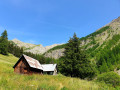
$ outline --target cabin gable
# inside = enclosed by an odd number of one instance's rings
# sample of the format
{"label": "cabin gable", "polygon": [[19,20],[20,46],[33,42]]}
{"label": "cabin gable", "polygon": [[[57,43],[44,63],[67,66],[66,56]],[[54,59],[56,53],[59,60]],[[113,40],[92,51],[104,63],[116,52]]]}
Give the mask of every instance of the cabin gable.
{"label": "cabin gable", "polygon": [[24,74],[28,74],[30,72],[30,68],[28,64],[24,58],[22,57],[17,65],[15,66],[14,71],[14,72]]}

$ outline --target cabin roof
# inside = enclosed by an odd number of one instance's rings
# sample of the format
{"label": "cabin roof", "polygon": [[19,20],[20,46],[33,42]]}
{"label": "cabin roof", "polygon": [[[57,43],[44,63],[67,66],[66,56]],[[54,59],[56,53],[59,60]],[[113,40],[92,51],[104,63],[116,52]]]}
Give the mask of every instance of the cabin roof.
{"label": "cabin roof", "polygon": [[40,64],[40,62],[39,61],[28,56],[23,54],[21,57],[13,67],[14,69],[16,66],[20,61],[22,57],[24,57],[30,67],[33,68],[39,69],[45,71],[54,71],[57,65],[58,64]]}
{"label": "cabin roof", "polygon": [[30,67],[33,68],[43,70],[43,69],[42,65],[38,62],[39,61],[28,56],[23,54],[21,57],[13,67],[14,69],[16,67],[19,62],[20,62],[22,57],[24,57]]}
{"label": "cabin roof", "polygon": [[43,70],[43,69],[42,65],[38,62],[38,60],[32,58],[23,54],[24,57],[28,63],[30,67]]}
{"label": "cabin roof", "polygon": [[57,64],[42,64],[43,70],[44,71],[54,71],[56,67]]}

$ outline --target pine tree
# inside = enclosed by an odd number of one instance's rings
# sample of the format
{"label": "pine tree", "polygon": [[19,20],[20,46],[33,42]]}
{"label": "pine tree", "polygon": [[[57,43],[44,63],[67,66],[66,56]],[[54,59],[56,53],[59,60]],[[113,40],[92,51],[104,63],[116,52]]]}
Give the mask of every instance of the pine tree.
{"label": "pine tree", "polygon": [[7,55],[8,53],[8,39],[7,35],[8,37],[6,29],[2,34],[0,40],[0,53],[4,55]]}
{"label": "pine tree", "polygon": [[87,56],[84,52],[80,47],[80,41],[78,37],[76,35],[75,33],[72,39],[71,37],[67,44],[65,48],[64,56],[60,59],[59,63],[59,67],[61,72],[62,73],[67,76],[75,77],[79,77],[83,79],[84,78],[88,77],[92,77],[95,73],[95,69],[91,64],[91,63],[87,58]]}
{"label": "pine tree", "polygon": [[99,69],[99,70],[101,73],[104,72],[108,72],[109,70],[109,69],[105,60],[104,58],[102,64]]}

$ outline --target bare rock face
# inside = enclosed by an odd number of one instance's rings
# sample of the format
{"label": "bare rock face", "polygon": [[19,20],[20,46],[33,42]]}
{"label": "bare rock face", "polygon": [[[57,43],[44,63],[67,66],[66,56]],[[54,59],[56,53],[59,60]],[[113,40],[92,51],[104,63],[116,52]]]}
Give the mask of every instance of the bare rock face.
{"label": "bare rock face", "polygon": [[46,52],[48,50],[44,49],[46,48],[41,45],[36,45],[36,46],[25,50],[25,52],[32,52],[34,54],[42,54]]}
{"label": "bare rock face", "polygon": [[61,45],[63,44],[56,44],[49,46],[44,47],[40,44],[41,45],[38,45],[27,43],[22,42],[16,39],[11,40],[17,45],[17,46],[22,47],[24,48],[24,52],[30,52],[34,54],[42,54],[46,52],[50,49],[56,46]]}
{"label": "bare rock face", "polygon": [[64,49],[57,49],[59,50],[54,50],[45,54],[44,56],[47,57],[57,59],[64,55],[63,52],[66,50]]}
{"label": "bare rock face", "polygon": [[14,39],[12,40],[17,46],[25,48],[30,48],[36,46],[35,44],[31,44],[22,42],[20,40]]}
{"label": "bare rock face", "polygon": [[30,49],[24,51],[27,52],[31,52],[35,54],[43,54],[49,50],[50,49],[56,46],[60,45],[62,44],[55,44],[53,45],[44,47],[41,45],[37,45],[34,47]]}

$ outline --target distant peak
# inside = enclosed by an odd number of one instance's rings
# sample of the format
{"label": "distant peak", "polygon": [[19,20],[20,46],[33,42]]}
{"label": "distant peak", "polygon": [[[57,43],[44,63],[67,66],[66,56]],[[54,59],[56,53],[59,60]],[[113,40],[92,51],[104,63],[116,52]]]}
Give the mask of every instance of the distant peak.
{"label": "distant peak", "polygon": [[120,20],[120,16],[116,19]]}
{"label": "distant peak", "polygon": [[16,39],[11,40],[14,41],[21,41],[19,40],[15,38]]}
{"label": "distant peak", "polygon": [[118,18],[120,19],[120,15]]}
{"label": "distant peak", "polygon": [[118,18],[113,20],[112,22],[120,22],[120,15]]}

